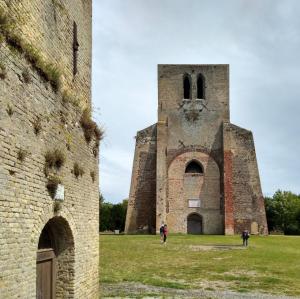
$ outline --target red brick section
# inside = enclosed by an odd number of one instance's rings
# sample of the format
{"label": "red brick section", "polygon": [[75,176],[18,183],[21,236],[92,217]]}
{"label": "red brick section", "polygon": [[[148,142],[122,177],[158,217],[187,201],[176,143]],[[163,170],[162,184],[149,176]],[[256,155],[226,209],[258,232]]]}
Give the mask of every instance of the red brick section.
{"label": "red brick section", "polygon": [[225,233],[226,235],[230,235],[234,234],[234,212],[233,197],[232,176],[232,155],[231,151],[224,151],[224,199],[225,221]]}

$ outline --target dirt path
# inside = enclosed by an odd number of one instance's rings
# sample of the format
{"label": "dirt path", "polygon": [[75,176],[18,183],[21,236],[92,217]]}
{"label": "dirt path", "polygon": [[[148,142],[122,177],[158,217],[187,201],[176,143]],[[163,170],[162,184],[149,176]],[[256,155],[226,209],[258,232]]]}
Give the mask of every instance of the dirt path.
{"label": "dirt path", "polygon": [[176,298],[192,299],[196,298],[211,299],[236,299],[240,298],[245,299],[292,299],[299,298],[300,297],[294,297],[274,295],[270,295],[259,293],[240,293],[229,291],[212,291],[197,289],[192,289],[186,290],[152,286],[135,283],[121,283],[119,284],[102,284],[101,293],[101,298],[148,298],[146,299],[154,298],[167,299]]}

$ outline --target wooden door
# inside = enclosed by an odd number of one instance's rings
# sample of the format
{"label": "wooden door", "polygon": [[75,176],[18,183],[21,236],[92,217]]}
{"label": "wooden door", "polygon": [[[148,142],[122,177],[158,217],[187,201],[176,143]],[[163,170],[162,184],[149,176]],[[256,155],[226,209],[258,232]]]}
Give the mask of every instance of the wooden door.
{"label": "wooden door", "polygon": [[55,265],[56,263],[54,251],[51,247],[50,249],[42,249],[38,250],[37,255],[37,276],[36,285],[37,295],[37,299],[55,299],[55,292],[56,272]]}

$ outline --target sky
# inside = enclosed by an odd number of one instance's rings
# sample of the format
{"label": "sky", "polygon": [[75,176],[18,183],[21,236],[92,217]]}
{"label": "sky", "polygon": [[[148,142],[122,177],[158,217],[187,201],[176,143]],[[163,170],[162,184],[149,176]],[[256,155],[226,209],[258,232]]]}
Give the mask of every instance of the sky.
{"label": "sky", "polygon": [[94,117],[105,129],[105,138],[101,144],[100,155],[100,190],[106,201],[117,203],[128,197],[129,193],[136,132],[157,122],[157,64],[230,64],[230,95],[231,123],[253,131],[262,188],[264,195],[270,196],[278,189],[300,193],[299,179],[300,163],[300,116],[300,0],[294,0],[114,0],[93,0],[93,91]]}

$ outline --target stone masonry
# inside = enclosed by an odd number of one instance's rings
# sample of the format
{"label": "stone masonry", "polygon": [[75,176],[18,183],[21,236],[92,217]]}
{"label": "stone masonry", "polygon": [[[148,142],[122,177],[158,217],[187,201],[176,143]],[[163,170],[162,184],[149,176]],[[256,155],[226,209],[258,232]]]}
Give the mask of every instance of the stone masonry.
{"label": "stone masonry", "polygon": [[252,133],[230,123],[229,98],[229,65],[158,65],[158,123],[137,133],[135,152],[125,231],[129,233],[145,232],[152,233],[158,232],[162,223],[167,223],[170,232],[182,233],[225,234],[237,234],[246,229],[255,234],[267,234],[267,225],[264,204],[261,188]]}
{"label": "stone masonry", "polygon": [[[6,15],[9,21],[14,21],[13,35],[8,37],[1,31],[0,36],[0,185],[0,299],[15,298],[41,298],[37,293],[37,251],[44,242],[54,244],[57,262],[56,269],[56,289],[50,298],[99,298],[99,211],[98,144],[93,136],[89,141],[85,136],[81,122],[84,109],[91,109],[92,0],[0,0],[0,13]],[[32,57],[35,52],[39,52],[44,62],[60,70],[61,88],[54,88],[43,71],[39,67]],[[64,186],[64,201],[55,200],[49,189],[51,178],[61,179],[59,184]],[[58,152],[64,157],[63,161],[47,165],[45,156],[49,153]],[[24,54],[16,41],[16,36],[28,45]],[[51,233],[42,238],[42,231]]]}

